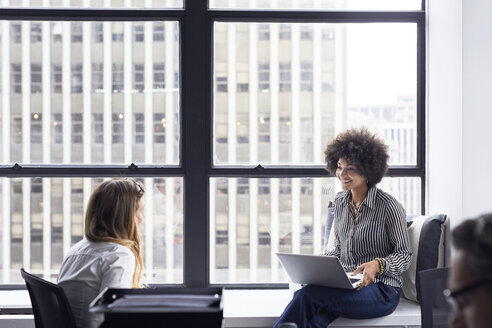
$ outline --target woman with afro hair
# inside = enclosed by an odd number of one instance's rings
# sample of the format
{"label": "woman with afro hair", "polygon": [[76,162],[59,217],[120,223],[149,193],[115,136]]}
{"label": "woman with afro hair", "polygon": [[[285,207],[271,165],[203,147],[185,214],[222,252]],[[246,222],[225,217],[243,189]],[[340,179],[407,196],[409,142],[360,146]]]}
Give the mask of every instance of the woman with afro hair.
{"label": "woman with afro hair", "polygon": [[376,187],[386,173],[388,166],[387,146],[375,135],[370,133],[366,128],[348,130],[340,134],[327,145],[325,152],[326,170],[339,179],[343,191],[337,194],[334,201],[334,249],[325,250],[323,255],[338,257],[345,271],[355,274],[361,273],[363,277],[359,286],[355,289],[343,289],[313,285],[307,285],[296,292],[274,327],[287,322],[296,323],[298,327],[325,327],[339,316],[356,319],[380,317],[392,313],[398,304],[402,285],[401,273],[407,270],[410,264],[412,253],[406,223],[406,216],[404,208],[394,197]]}

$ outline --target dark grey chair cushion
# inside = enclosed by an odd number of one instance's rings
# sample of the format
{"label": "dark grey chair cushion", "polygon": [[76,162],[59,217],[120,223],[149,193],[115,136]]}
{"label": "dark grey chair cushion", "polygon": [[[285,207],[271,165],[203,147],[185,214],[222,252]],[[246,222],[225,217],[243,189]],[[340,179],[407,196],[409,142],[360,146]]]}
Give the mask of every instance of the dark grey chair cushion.
{"label": "dark grey chair cushion", "polygon": [[409,269],[403,273],[404,284],[402,289],[405,298],[420,302],[420,296],[419,291],[420,279],[417,273],[424,270],[439,268],[445,266],[445,239],[447,223],[447,216],[443,214],[426,216],[417,216],[409,220],[409,227],[408,229],[413,253],[412,262]]}

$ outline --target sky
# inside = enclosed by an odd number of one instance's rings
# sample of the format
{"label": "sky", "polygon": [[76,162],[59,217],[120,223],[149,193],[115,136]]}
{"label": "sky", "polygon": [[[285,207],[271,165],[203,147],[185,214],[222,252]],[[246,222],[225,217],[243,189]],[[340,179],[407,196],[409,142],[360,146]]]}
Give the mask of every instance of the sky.
{"label": "sky", "polygon": [[[349,106],[368,105],[382,105],[395,103],[398,94],[416,94],[416,88],[417,25],[412,23],[402,24],[386,23],[349,24],[347,28],[347,100]],[[367,9],[367,3],[374,4],[374,10],[387,9],[419,9],[421,0],[346,0],[349,8],[362,8]]]}
{"label": "sky", "polygon": [[382,105],[394,103],[399,94],[416,94],[416,66],[417,50],[416,35],[417,29],[415,24],[367,23],[365,24],[352,24],[347,26],[347,100],[349,106],[366,105]]}

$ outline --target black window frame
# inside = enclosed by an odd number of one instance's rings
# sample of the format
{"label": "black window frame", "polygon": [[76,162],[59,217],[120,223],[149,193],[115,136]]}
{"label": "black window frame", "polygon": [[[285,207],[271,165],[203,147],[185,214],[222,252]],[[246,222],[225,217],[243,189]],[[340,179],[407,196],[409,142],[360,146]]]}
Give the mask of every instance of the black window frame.
{"label": "black window frame", "polygon": [[[213,22],[297,23],[340,23],[409,22],[417,24],[417,164],[412,166],[390,166],[387,177],[415,177],[421,180],[421,212],[425,213],[425,162],[425,50],[426,38],[425,31],[426,21],[424,0],[420,10],[395,11],[277,10],[230,10],[208,9],[207,1],[183,0],[185,9],[98,9],[76,8],[72,9],[30,8],[0,8],[0,19],[12,21],[141,21],[178,21],[180,37],[180,89],[181,137],[179,165],[137,165],[130,163],[123,165],[60,165],[12,163],[0,163],[0,176],[9,178],[24,177],[184,177],[183,264],[183,283],[177,286],[190,287],[207,287],[222,286],[242,288],[286,287],[286,284],[211,284],[209,280],[210,273],[209,240],[209,179],[215,177],[270,178],[280,177],[299,178],[326,177],[327,173],[322,166],[270,166],[214,167],[213,160],[213,54]],[[19,288],[19,285],[8,285],[1,288]]]}

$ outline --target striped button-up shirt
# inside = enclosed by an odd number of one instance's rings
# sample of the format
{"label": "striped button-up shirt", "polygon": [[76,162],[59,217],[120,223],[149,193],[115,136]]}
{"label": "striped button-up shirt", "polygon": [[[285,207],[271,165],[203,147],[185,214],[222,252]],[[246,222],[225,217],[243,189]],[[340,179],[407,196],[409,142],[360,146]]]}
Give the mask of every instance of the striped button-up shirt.
{"label": "striped button-up shirt", "polygon": [[404,208],[396,199],[387,193],[373,186],[369,189],[366,197],[360,205],[354,218],[351,202],[351,193],[347,191],[340,192],[336,197],[334,203],[334,249],[330,251],[325,251],[324,255],[337,256],[346,272],[351,272],[364,263],[380,258],[383,264],[383,275],[376,275],[375,282],[381,282],[394,287],[402,287],[401,273],[407,270],[410,264],[412,253],[406,222],[406,216]]}

